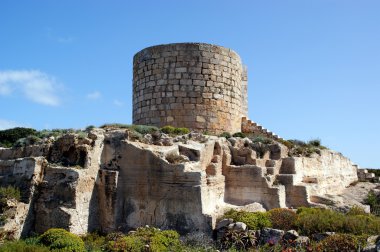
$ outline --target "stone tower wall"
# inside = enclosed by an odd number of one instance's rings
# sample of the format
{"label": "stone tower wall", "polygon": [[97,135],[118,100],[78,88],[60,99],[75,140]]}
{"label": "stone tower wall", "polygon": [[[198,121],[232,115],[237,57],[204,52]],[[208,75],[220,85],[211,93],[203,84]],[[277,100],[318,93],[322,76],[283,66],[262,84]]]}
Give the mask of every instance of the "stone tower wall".
{"label": "stone tower wall", "polygon": [[218,133],[225,131],[232,132],[241,132],[241,118],[247,114],[244,98],[246,98],[246,75],[243,70],[241,60],[238,54],[228,48],[202,43],[181,43],[149,47],[139,52],[134,56],[133,79],[133,123],[136,124],[161,126],[170,125],[177,127],[186,127],[194,130]]}

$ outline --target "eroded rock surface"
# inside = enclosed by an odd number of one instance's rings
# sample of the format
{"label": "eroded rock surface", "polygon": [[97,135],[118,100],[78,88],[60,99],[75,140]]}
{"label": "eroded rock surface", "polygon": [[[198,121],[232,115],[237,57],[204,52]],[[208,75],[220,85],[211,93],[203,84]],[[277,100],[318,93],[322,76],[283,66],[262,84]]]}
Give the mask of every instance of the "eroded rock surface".
{"label": "eroded rock surface", "polygon": [[229,209],[264,211],[272,208],[305,206],[319,204],[318,199],[327,195],[339,195],[353,182],[357,181],[357,167],[339,153],[327,150],[314,157],[289,157],[287,147],[276,142],[266,146],[260,143],[253,143],[250,139],[232,138],[228,139],[192,133],[183,136],[175,137],[159,134],[146,135],[141,138],[124,129],[94,129],[86,138],[73,134],[68,134],[52,142],[39,145],[13,149],[0,149],[0,186],[14,185],[22,190],[22,200],[14,206],[18,217],[6,223],[4,230],[17,230],[15,237],[34,231],[39,233],[53,227],[61,227],[79,235],[95,230],[101,230],[106,232],[125,231],[146,225],[175,229],[182,233],[198,231],[209,231],[215,227],[217,218]]}

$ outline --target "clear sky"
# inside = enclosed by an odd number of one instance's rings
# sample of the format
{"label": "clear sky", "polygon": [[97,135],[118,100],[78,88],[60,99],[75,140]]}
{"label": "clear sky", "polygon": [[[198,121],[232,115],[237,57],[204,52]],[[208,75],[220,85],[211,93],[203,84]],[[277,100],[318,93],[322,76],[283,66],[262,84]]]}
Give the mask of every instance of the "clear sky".
{"label": "clear sky", "polygon": [[132,59],[135,53],[148,46],[165,43],[182,42],[203,42],[216,44],[231,48],[239,53],[249,72],[249,118],[285,138],[308,140],[319,137],[323,144],[342,153],[363,167],[380,167],[380,0],[291,0],[287,1],[257,0],[136,0],[124,1],[72,0],[58,1],[38,0],[32,1],[0,0],[0,129],[18,126],[25,126],[39,129],[50,128],[82,128],[89,125],[101,125],[105,123],[131,123]]}

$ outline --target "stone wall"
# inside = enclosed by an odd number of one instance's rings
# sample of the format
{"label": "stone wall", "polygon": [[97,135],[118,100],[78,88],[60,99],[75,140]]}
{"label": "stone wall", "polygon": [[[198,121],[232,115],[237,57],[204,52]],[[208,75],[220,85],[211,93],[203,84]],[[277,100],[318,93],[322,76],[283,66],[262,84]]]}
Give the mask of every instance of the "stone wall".
{"label": "stone wall", "polygon": [[137,124],[161,126],[170,125],[177,127],[186,127],[194,130],[218,133],[225,131],[232,132],[241,132],[241,117],[247,115],[247,73],[243,71],[241,59],[235,52],[227,48],[203,43],[180,43],[155,46],[144,49],[134,56],[133,79],[133,123]]}

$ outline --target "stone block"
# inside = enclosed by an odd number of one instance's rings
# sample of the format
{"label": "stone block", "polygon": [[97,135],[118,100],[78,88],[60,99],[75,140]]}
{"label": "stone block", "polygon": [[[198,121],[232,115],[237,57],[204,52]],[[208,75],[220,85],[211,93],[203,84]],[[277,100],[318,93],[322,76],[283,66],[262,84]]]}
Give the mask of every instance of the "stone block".
{"label": "stone block", "polygon": [[187,72],[187,68],[185,67],[181,67],[179,68],[175,68],[175,72],[178,73],[183,73]]}

